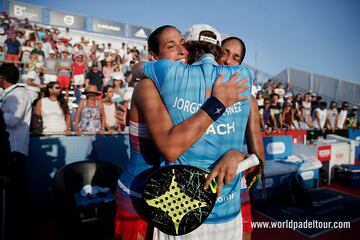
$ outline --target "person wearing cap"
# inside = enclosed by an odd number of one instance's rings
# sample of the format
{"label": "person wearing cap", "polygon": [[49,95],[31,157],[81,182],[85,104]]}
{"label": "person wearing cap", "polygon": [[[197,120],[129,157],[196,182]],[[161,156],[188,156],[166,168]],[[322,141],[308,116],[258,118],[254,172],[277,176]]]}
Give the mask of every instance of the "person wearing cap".
{"label": "person wearing cap", "polygon": [[76,99],[76,103],[80,103],[79,102],[81,98],[81,89],[85,87],[85,73],[87,70],[87,65],[85,64],[83,54],[80,53],[80,54],[76,56],[72,65],[73,82],[75,95]]}
{"label": "person wearing cap", "polygon": [[[261,160],[264,160],[264,154],[263,141],[260,130],[261,125],[260,123],[261,121],[260,116],[259,107],[263,107],[264,103],[264,99],[262,96],[262,91],[258,90],[256,94],[256,100],[252,95],[252,100],[249,118],[246,129],[246,140],[248,151],[248,153],[256,154]],[[235,37],[230,37],[223,40],[221,44],[222,46],[222,52],[220,62],[223,65],[227,65],[232,66],[241,65],[245,56],[246,50],[245,43],[239,38]],[[241,189],[241,209],[243,220],[243,239],[247,240],[251,239],[252,226],[251,223],[252,223],[251,206],[249,192],[245,183]],[[247,181],[245,179],[247,172],[245,172],[244,177],[240,180],[243,182]],[[256,88],[253,80],[252,91],[253,96],[253,89],[257,89]],[[256,169],[252,168],[254,169],[248,170],[251,172]]]}
{"label": "person wearing cap", "polygon": [[58,77],[58,81],[62,89],[66,91],[65,97],[67,100],[69,96],[68,92],[70,87],[71,71],[72,62],[69,56],[69,51],[66,49],[65,48],[62,52],[62,58],[57,61],[56,68]]}
{"label": "person wearing cap", "polygon": [[46,87],[47,86],[41,83],[40,73],[42,73],[44,67],[42,63],[36,63],[35,65],[35,69],[31,71],[28,72],[27,76],[26,85],[27,83],[26,89],[27,89],[33,103],[36,99],[38,99],[40,93],[42,89]]}
{"label": "person wearing cap", "polygon": [[[172,114],[172,109],[168,104],[177,106],[177,102],[167,102],[167,99],[163,99],[167,107],[167,111],[161,102],[158,91],[165,90],[158,86],[158,90],[154,89],[154,83],[148,79],[144,79],[139,82],[132,99],[132,107],[130,111],[130,128],[138,129],[138,133],[137,138],[146,140],[147,144],[152,145],[149,137],[150,133],[155,144],[159,149],[164,158],[171,161],[176,161],[181,154],[192,146],[201,135],[206,132],[210,125],[208,133],[202,136],[210,136],[210,138],[222,136],[222,134],[216,134],[216,129],[212,124],[214,120],[203,109],[199,109],[201,103],[191,105],[196,107],[189,108],[189,106],[180,112],[178,116],[182,115],[188,119],[184,121],[178,119],[172,120],[179,125],[174,126],[168,114]],[[139,174],[143,177],[147,177],[143,174],[136,172],[142,169],[133,170],[129,168],[120,176],[117,190],[118,194],[117,204],[118,208],[117,215],[116,229],[124,239],[137,239],[135,238],[127,238],[128,234],[133,233],[136,237],[139,236],[145,237],[145,230],[141,231],[141,227],[134,224],[141,224],[134,221],[133,227],[126,223],[122,225],[122,219],[136,217],[133,210],[129,211],[130,207],[136,209],[136,201],[129,202],[127,189],[136,193],[141,192],[143,182],[137,177],[135,181],[133,178]],[[149,49],[152,53],[155,59],[162,59],[156,63],[170,62],[168,64],[183,64],[180,62],[172,62],[163,59],[181,60],[186,60],[186,51],[182,45],[182,38],[180,33],[175,27],[169,26],[163,26],[154,31],[150,36],[148,42]],[[170,79],[163,83],[184,83],[182,87],[186,86],[190,88],[177,95],[191,97],[190,95],[199,93],[203,96],[199,99],[205,99],[205,92],[211,93],[204,84],[201,89],[191,84],[199,84],[204,82],[193,79],[189,82],[179,74],[179,81],[175,81]],[[152,162],[157,153],[153,152],[148,152],[149,156],[144,156],[139,153],[134,153],[132,160],[138,164],[143,169],[151,168],[154,163],[145,160],[149,157]],[[220,79],[216,82],[213,94],[226,101],[225,106],[230,106],[239,99],[231,103],[231,96],[245,100],[245,98],[238,96],[239,90],[237,88],[235,96],[229,93],[222,96],[218,95],[218,87],[224,87]],[[229,168],[229,161],[243,160],[244,156],[240,152],[234,151],[228,151],[223,157],[221,163],[225,170]],[[212,57],[209,56],[200,63],[194,66],[193,70],[198,69],[202,73],[201,66],[203,63],[212,68]],[[204,224],[208,230],[212,229],[216,231],[217,228],[212,225]],[[237,201],[238,205],[234,208],[240,209],[240,197],[238,194]],[[205,157],[211,152],[203,153],[197,152]],[[241,113],[246,114],[246,103]],[[232,227],[231,234],[241,224],[237,224],[236,228]],[[213,238],[206,234],[202,237],[209,239]],[[173,84],[174,89],[179,89],[178,84]],[[236,232],[237,236],[241,235],[241,230]],[[144,119],[146,123],[140,122],[139,118]],[[136,195],[131,195],[131,199],[136,199]],[[236,81],[238,73],[232,79]],[[221,147],[216,142],[213,146]],[[214,234],[214,239],[221,235]],[[173,72],[165,70],[172,76]],[[226,234],[226,233],[218,231],[218,234]],[[146,225],[141,223],[142,226],[146,229]],[[229,218],[228,212],[224,214]],[[185,100],[181,97],[180,102]],[[228,98],[223,99],[224,96],[228,96]],[[153,79],[160,79],[154,76]],[[245,78],[241,83],[246,82]],[[242,215],[235,214],[235,217]],[[216,49],[212,45],[210,48]],[[183,67],[188,67],[188,65],[183,65]],[[249,90],[245,90],[249,95]],[[129,181],[133,182],[129,186]],[[147,68],[145,64],[143,69]],[[188,72],[179,70],[179,72]],[[237,121],[244,118],[240,118],[235,121]],[[191,58],[195,58],[194,54]],[[132,134],[136,134],[135,130]]]}
{"label": "person wearing cap", "polygon": [[103,105],[101,101],[97,99],[102,94],[98,90],[96,86],[92,85],[88,85],[86,89],[82,94],[86,95],[86,99],[82,99],[80,102],[75,115],[75,125],[76,135],[80,135],[84,132],[89,132],[94,134],[98,133],[99,134],[103,134],[105,129],[105,117]]}
{"label": "person wearing cap", "polygon": [[44,84],[47,84],[51,82],[57,82],[57,68],[56,70],[57,59],[55,58],[55,54],[54,50],[51,49],[49,53],[49,57],[45,59],[45,63],[44,80]]}
{"label": "person wearing cap", "polygon": [[85,84],[87,88],[88,85],[92,85],[96,86],[98,91],[101,91],[104,84],[104,77],[103,73],[99,70],[98,65],[97,63],[93,63],[90,69],[86,75],[85,80]]}
{"label": "person wearing cap", "polygon": [[[121,72],[116,72],[116,74],[113,74],[112,78],[113,82],[112,87],[113,85],[114,91],[114,93],[113,100],[117,102],[123,102],[125,92],[126,92],[125,84],[124,79],[124,74]],[[117,101],[116,100],[116,99],[121,99]]]}

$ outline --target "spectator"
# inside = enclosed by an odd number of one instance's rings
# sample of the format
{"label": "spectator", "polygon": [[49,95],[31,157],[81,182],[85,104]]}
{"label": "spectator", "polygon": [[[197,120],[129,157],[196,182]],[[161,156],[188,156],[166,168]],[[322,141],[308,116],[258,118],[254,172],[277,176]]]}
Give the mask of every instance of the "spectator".
{"label": "spectator", "polygon": [[149,60],[149,56],[147,48],[147,45],[143,45],[143,48],[140,53],[140,61],[147,61]]}
{"label": "spectator", "polygon": [[25,166],[28,153],[29,141],[29,129],[31,117],[31,101],[30,97],[25,89],[17,84],[19,77],[19,70],[12,64],[4,64],[0,66],[0,87],[4,90],[0,97],[0,114],[8,134],[10,146],[10,152],[6,157],[3,146],[0,146],[1,150],[0,175],[7,176],[10,180],[6,193],[6,211],[12,213],[7,215],[5,220],[9,229],[8,233],[9,239],[25,239],[23,231],[19,231],[19,219],[24,219],[24,208],[26,200],[26,181]]}
{"label": "spectator", "polygon": [[48,58],[51,50],[52,50],[51,40],[51,36],[49,35],[42,37],[42,44],[43,42],[42,50],[44,53],[44,58]]}
{"label": "spectator", "polygon": [[[314,110],[317,108],[319,108],[322,101],[322,97],[320,96],[316,96],[315,94],[312,94],[312,101],[311,105],[312,111],[311,109],[313,115]],[[315,101],[314,99],[313,95],[314,96],[315,95]]]}
{"label": "spectator", "polygon": [[43,61],[44,57],[45,59],[45,54],[42,49],[42,44],[41,42],[37,42],[36,45],[36,47],[32,50],[30,54],[36,54],[40,56],[40,61]]}
{"label": "spectator", "polygon": [[17,65],[18,64],[22,51],[21,44],[16,38],[16,34],[17,33],[13,32],[11,34],[10,32],[9,38],[4,42],[6,49],[5,53],[6,51],[5,60],[7,61],[14,62],[16,67]]}
{"label": "spectator", "polygon": [[358,124],[358,118],[357,114],[358,110],[358,106],[357,108],[356,106],[352,108],[348,117],[346,121],[348,129],[349,128],[357,128]]}
{"label": "spectator", "polygon": [[87,73],[86,78],[86,87],[90,86],[88,85],[93,85],[97,87],[97,91],[101,91],[104,81],[104,76],[102,72],[100,70],[99,72],[98,66],[97,64],[93,64],[89,72]]}
{"label": "spectator", "polygon": [[326,102],[322,102],[318,105],[320,106],[314,110],[313,127],[316,129],[320,130],[324,132],[326,129],[326,124],[328,119],[327,118],[327,111],[326,106],[327,108],[327,104]]}
{"label": "spectator", "polygon": [[43,66],[41,63],[37,63],[34,70],[28,72],[27,76],[26,85],[27,83],[26,89],[27,89],[32,102],[33,102],[38,98],[40,93],[43,88],[45,88],[45,85],[41,83],[40,74],[43,70]]}
{"label": "spectator", "polygon": [[21,60],[24,65],[25,68],[27,68],[27,66],[30,62],[30,54],[33,48],[32,48],[30,40],[25,40],[25,41],[22,48],[22,55]]}
{"label": "spectator", "polygon": [[72,65],[72,68],[74,89],[77,105],[80,101],[81,97],[81,93],[80,89],[84,88],[85,86],[85,72],[87,69],[87,67],[84,61],[83,53],[82,55],[80,52],[80,54],[76,56],[74,61]]}
{"label": "spectator", "polygon": [[256,95],[256,98],[259,109],[264,107],[264,102],[263,93],[262,91],[258,91]]}
{"label": "spectator", "polygon": [[302,102],[302,106],[304,106],[306,113],[306,119],[307,117],[306,121],[308,121],[308,118],[311,118],[311,93],[309,92],[304,95],[304,98]]}
{"label": "spectator", "polygon": [[271,131],[272,127],[272,126],[271,122],[276,120],[275,119],[271,111],[271,103],[270,99],[266,98],[264,100],[264,107],[261,109],[259,111],[261,118],[261,128],[267,131]]}
{"label": "spectator", "polygon": [[47,84],[51,82],[57,82],[57,74],[56,67],[57,61],[55,57],[55,52],[52,50],[50,50],[49,54],[49,58],[46,58],[45,61],[45,65],[44,80],[44,84]]}
{"label": "spectator", "polygon": [[299,108],[299,114],[295,115],[295,119],[293,123],[293,128],[296,129],[302,129],[306,130],[311,129],[312,125],[311,120],[310,122],[306,115],[306,111],[305,107],[301,106]]}
{"label": "spectator", "polygon": [[283,89],[283,85],[282,83],[278,83],[276,88],[272,91],[279,96],[279,100],[278,100],[281,106],[285,103],[284,102],[285,90]]}
{"label": "spectator", "polygon": [[117,73],[119,74],[113,75],[113,87],[114,91],[113,100],[118,103],[121,103],[124,99],[124,95],[126,91],[126,89],[124,83],[124,76],[121,72]]}
{"label": "spectator", "polygon": [[300,106],[302,106],[302,97],[301,93],[297,93],[299,94],[296,94],[294,99],[293,101],[295,109],[298,111],[300,110]]}
{"label": "spectator", "polygon": [[328,126],[330,127],[328,128],[334,132],[337,128],[338,122],[338,116],[337,103],[335,101],[331,101],[330,105],[330,109],[327,111],[329,122]]}
{"label": "spectator", "polygon": [[113,60],[111,56],[110,56],[105,59],[105,65],[102,70],[104,77],[104,84],[107,85],[111,85],[112,83],[112,79],[111,77],[114,70],[113,64]]}
{"label": "spectator", "polygon": [[110,133],[112,134],[117,128],[116,120],[115,116],[116,106],[112,99],[113,99],[114,93],[114,88],[110,85],[106,85],[103,89],[103,102],[105,117],[105,129]]}
{"label": "spectator", "polygon": [[0,45],[0,60],[1,62],[4,61],[5,57],[4,53],[4,49],[2,45]]}
{"label": "spectator", "polygon": [[69,51],[66,49],[64,49],[62,53],[63,57],[63,58],[58,60],[56,67],[58,75],[58,81],[62,89],[66,91],[65,99],[66,98],[67,100],[69,95],[68,93],[70,85],[71,74],[71,70],[72,62],[70,58],[69,57]]}
{"label": "spectator", "polygon": [[[123,60],[123,72],[126,73],[130,71],[131,71],[131,65],[130,67],[132,60],[133,62],[133,55],[130,48],[128,46],[125,55],[124,53]],[[134,63],[135,65],[135,62]]]}
{"label": "spectator", "polygon": [[342,106],[339,112],[338,118],[338,122],[337,127],[339,129],[345,129],[346,127],[346,120],[348,112],[349,103],[346,101],[345,100],[342,104]]}
{"label": "spectator", "polygon": [[281,128],[291,129],[292,128],[293,120],[294,122],[295,109],[293,109],[292,104],[291,102],[286,102],[284,105],[282,110],[280,119],[281,123]]}
{"label": "spectator", "polygon": [[70,134],[71,128],[71,118],[69,109],[68,105],[61,92],[61,88],[59,82],[51,82],[46,85],[45,96],[37,101],[34,114],[39,118],[41,118],[43,123],[43,133],[61,133]]}
{"label": "spectator", "polygon": [[271,119],[275,120],[272,123],[273,130],[277,130],[280,126],[281,128],[281,114],[280,116],[281,110],[281,106],[279,100],[279,95],[275,93],[275,94],[272,95],[271,104],[271,115],[275,117]]}
{"label": "spectator", "polygon": [[103,105],[101,101],[97,100],[97,96],[100,96],[101,94],[97,89],[97,87],[93,85],[88,85],[88,86],[85,92],[82,93],[86,95],[86,100],[81,100],[78,108],[75,115],[75,127],[77,135],[81,135],[82,132],[90,132],[102,134],[104,133],[105,125],[105,117]]}

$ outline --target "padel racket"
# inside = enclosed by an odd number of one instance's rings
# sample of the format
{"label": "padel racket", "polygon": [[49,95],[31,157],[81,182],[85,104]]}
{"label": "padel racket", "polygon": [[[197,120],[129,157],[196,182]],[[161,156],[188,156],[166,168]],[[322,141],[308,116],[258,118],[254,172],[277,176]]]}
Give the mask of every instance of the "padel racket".
{"label": "padel racket", "polygon": [[192,166],[182,165],[175,165],[161,168],[152,173],[146,181],[143,193],[144,209],[146,215],[151,222],[161,231],[166,234],[175,236],[189,233],[199,227],[207,218],[211,212],[215,204],[217,196],[216,191],[217,186],[215,180],[212,180],[209,188],[205,190],[204,185],[209,172]]}

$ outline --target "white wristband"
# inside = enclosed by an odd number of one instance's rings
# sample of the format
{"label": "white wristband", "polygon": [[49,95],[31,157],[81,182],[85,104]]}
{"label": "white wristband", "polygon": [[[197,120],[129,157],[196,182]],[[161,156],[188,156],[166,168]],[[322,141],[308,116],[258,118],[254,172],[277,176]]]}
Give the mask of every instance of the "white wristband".
{"label": "white wristband", "polygon": [[242,172],[246,170],[259,164],[259,160],[255,154],[250,154],[248,158],[245,159],[238,164],[237,170],[237,174]]}

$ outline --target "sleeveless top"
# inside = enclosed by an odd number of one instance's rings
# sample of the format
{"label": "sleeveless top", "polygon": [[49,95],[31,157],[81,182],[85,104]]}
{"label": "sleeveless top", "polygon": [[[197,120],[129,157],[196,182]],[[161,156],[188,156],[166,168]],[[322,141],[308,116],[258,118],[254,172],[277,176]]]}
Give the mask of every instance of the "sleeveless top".
{"label": "sleeveless top", "polygon": [[[325,126],[327,114],[327,110],[326,109],[322,110],[320,108],[316,108],[318,109],[315,109],[314,113],[313,122],[313,127],[317,129],[324,128]],[[319,127],[318,122],[316,118],[316,112],[320,113],[319,114],[320,121],[320,125]]]}
{"label": "sleeveless top", "polygon": [[105,115],[106,120],[106,124],[110,127],[116,127],[117,125],[116,126],[115,110],[115,103],[110,104],[103,103]]}
{"label": "sleeveless top", "polygon": [[53,101],[51,100],[47,97],[41,99],[41,115],[42,117],[44,130],[43,131],[44,133],[55,132],[63,133],[66,129],[66,123],[64,113],[58,101]]}
{"label": "sleeveless top", "polygon": [[[219,73],[222,73],[226,82],[236,71],[240,70],[239,80],[245,77],[249,80],[247,84],[251,85],[251,76],[249,70],[242,66],[219,66],[215,61],[213,55],[209,54],[205,54],[196,62],[191,65],[186,65],[178,61],[176,62],[164,59],[154,62],[145,62],[142,69],[143,74],[154,82],[168,111],[174,125],[178,124],[196,113],[206,100],[206,90],[212,87]],[[231,149],[242,151],[243,149],[244,136],[250,109],[251,95],[251,88],[240,94],[248,97],[248,100],[235,103],[233,106],[228,107],[223,115],[215,122],[210,125],[205,134],[194,144],[178,158],[175,164],[191,165],[200,168],[209,170],[213,168],[222,155]],[[217,200],[215,205],[211,213],[204,223],[208,224],[219,224],[231,221],[237,217],[240,213],[240,195],[241,177],[242,173],[236,175],[231,183],[223,186],[223,190],[221,195]],[[170,164],[167,161],[163,164]]]}
{"label": "sleeveless top", "polygon": [[80,119],[79,124],[79,129],[84,132],[96,132],[100,130],[101,126],[101,119],[100,112],[98,104],[98,101],[96,101],[96,107],[88,107],[87,104],[87,100],[85,100],[85,105],[83,109],[82,110]]}

